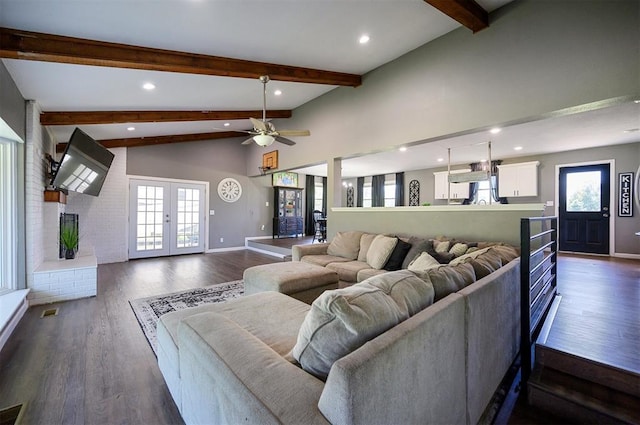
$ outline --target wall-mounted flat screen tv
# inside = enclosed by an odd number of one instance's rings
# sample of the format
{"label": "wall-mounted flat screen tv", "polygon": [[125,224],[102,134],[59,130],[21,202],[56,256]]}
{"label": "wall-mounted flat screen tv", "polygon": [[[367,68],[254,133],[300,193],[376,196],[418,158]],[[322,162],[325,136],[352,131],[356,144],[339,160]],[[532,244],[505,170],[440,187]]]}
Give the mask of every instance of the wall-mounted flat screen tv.
{"label": "wall-mounted flat screen tv", "polygon": [[73,133],[65,149],[51,183],[56,189],[67,190],[94,196],[98,196],[115,155],[109,151],[77,127]]}

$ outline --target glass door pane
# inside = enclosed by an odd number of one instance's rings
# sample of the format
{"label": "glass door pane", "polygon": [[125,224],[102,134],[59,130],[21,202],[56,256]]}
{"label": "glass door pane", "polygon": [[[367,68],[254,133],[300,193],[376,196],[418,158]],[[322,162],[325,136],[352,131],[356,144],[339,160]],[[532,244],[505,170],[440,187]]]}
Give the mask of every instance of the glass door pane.
{"label": "glass door pane", "polygon": [[575,172],[566,174],[566,212],[600,212],[602,203],[601,200],[601,171],[589,171],[587,172]]}

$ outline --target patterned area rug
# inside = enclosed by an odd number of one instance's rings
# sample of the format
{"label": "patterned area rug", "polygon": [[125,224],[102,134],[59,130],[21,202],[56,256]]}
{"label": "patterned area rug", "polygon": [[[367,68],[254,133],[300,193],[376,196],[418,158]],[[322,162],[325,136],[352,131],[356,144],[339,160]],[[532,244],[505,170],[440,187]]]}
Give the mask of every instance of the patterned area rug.
{"label": "patterned area rug", "polygon": [[154,353],[157,357],[156,348],[157,342],[156,331],[157,321],[161,315],[174,311],[205,304],[222,302],[231,299],[241,297],[244,293],[244,285],[242,280],[219,284],[156,296],[131,300],[129,302],[138,321]]}

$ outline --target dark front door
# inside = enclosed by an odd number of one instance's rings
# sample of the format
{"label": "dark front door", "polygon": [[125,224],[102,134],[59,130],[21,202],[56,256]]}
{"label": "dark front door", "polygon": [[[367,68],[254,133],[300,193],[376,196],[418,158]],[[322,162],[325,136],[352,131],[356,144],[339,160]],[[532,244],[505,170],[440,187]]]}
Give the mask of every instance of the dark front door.
{"label": "dark front door", "polygon": [[605,164],[590,165],[560,168],[559,197],[559,250],[564,251],[601,254],[609,254],[610,194],[610,164]]}

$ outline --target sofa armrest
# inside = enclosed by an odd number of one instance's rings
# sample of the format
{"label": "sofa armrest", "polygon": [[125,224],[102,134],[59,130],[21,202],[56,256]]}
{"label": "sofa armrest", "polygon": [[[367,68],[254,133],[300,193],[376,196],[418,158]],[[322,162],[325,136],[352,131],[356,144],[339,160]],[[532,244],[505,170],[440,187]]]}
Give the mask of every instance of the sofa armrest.
{"label": "sofa armrest", "polygon": [[292,248],[292,261],[300,261],[303,256],[310,255],[326,255],[329,243],[321,243],[319,244],[295,245]]}
{"label": "sofa armrest", "polygon": [[182,321],[178,330],[182,384],[183,416],[186,423],[292,423],[327,424],[326,420],[319,411],[317,404],[324,386],[322,382],[282,357],[249,332],[224,315],[208,312],[192,316]]}

